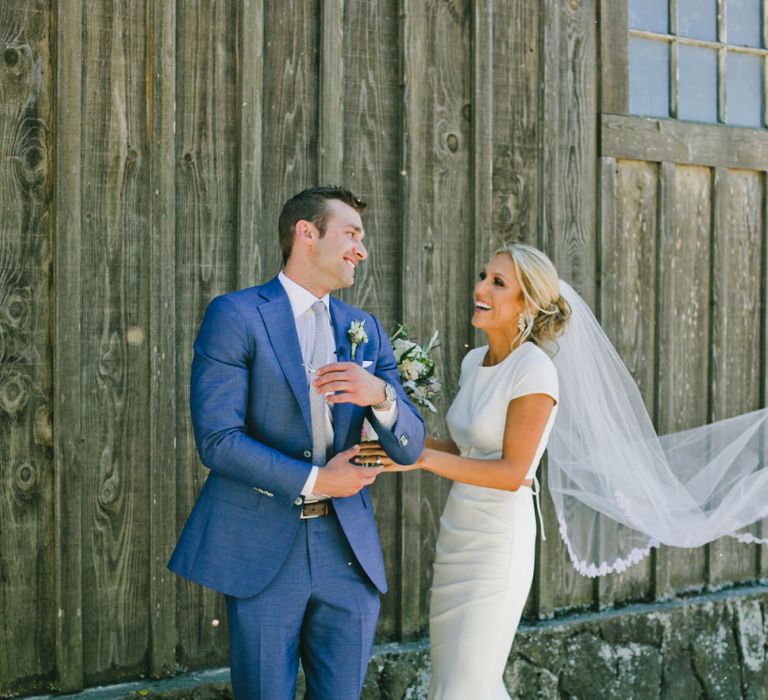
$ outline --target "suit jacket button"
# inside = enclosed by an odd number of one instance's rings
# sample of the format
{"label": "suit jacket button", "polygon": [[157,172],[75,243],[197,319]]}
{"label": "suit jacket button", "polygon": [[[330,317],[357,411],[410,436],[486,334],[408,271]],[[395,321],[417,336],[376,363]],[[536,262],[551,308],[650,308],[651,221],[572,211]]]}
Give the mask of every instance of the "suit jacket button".
{"label": "suit jacket button", "polygon": [[299,506],[303,505],[303,501],[302,497],[297,497],[294,501],[294,505]]}
{"label": "suit jacket button", "polygon": [[409,441],[407,435],[403,434],[404,435],[401,435],[399,440],[400,444],[404,447],[407,446]]}
{"label": "suit jacket button", "polygon": [[306,458],[311,458],[312,454],[313,453],[309,450],[305,450],[302,455]]}

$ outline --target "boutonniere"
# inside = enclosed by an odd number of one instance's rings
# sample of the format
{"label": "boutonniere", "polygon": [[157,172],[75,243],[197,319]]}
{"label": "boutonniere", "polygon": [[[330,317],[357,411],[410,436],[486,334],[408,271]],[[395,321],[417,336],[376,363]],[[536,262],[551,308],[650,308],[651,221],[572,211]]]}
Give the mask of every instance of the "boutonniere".
{"label": "boutonniere", "polygon": [[354,363],[356,348],[357,350],[358,345],[368,342],[368,337],[365,331],[364,326],[365,320],[360,321],[351,321],[348,331],[348,337],[351,343],[351,359]]}

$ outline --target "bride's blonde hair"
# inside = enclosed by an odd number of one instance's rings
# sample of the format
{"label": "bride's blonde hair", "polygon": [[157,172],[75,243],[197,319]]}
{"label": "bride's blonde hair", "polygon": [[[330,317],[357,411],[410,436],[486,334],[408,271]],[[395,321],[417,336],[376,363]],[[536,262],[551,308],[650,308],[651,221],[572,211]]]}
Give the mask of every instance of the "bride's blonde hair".
{"label": "bride's blonde hair", "polygon": [[557,272],[552,262],[543,252],[525,243],[515,242],[505,244],[497,250],[496,254],[507,254],[512,259],[525,302],[525,309],[517,338],[520,343],[530,340],[540,346],[554,340],[565,328],[571,313],[570,305],[560,294],[559,280]]}

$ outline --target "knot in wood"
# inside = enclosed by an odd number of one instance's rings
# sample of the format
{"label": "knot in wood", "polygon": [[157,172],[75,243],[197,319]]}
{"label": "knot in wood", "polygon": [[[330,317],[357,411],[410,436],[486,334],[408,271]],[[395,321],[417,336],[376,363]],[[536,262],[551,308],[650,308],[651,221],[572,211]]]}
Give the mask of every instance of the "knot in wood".
{"label": "knot in wood", "polygon": [[3,51],[3,64],[7,71],[18,79],[21,75],[27,71],[32,62],[32,53],[31,48],[27,45],[19,45],[15,46],[7,46]]}
{"label": "knot in wood", "polygon": [[13,328],[18,328],[24,325],[29,316],[30,302],[30,290],[16,290],[9,293],[3,306],[2,314],[7,324]]}
{"label": "knot in wood", "polygon": [[446,143],[448,148],[452,153],[456,153],[459,147],[459,140],[458,136],[454,133],[449,133],[446,138]]}
{"label": "knot in wood", "polygon": [[118,488],[117,481],[114,475],[111,475],[102,485],[98,497],[100,505],[105,508],[110,506],[117,500],[118,494]]}
{"label": "knot in wood", "polygon": [[20,59],[18,50],[13,47],[9,47],[4,50],[3,57],[4,63],[9,67],[15,67],[18,63]]}
{"label": "knot in wood", "polygon": [[37,471],[33,464],[29,463],[23,463],[16,469],[15,480],[15,485],[20,492],[27,493],[34,489],[37,483]]}
{"label": "knot in wood", "polygon": [[26,405],[28,398],[27,382],[24,376],[17,372],[6,372],[0,379],[0,409],[8,415],[13,416],[21,412]]}

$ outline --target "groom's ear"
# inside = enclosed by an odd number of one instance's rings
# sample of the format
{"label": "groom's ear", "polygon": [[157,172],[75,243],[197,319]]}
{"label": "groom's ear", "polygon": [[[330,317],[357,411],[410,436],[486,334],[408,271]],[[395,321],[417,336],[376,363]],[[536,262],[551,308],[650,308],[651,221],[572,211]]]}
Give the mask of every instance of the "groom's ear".
{"label": "groom's ear", "polygon": [[299,242],[305,245],[310,244],[319,236],[319,232],[316,226],[312,222],[302,219],[296,221],[294,234],[295,238],[295,242]]}

